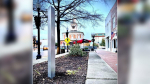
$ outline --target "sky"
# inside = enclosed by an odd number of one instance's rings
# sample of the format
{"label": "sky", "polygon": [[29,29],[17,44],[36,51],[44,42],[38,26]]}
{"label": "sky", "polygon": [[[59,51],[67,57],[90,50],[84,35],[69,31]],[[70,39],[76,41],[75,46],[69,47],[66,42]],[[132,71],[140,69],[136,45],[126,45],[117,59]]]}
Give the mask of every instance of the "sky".
{"label": "sky", "polygon": [[[92,38],[91,37],[91,33],[105,33],[105,19],[107,16],[112,7],[116,1],[117,0],[107,0],[107,2],[108,4],[103,3],[105,2],[93,3],[94,10],[97,10],[97,13],[103,14],[104,20],[103,18],[103,22],[99,22],[100,24],[100,25],[94,28],[93,28],[91,24],[86,24],[89,25],[85,28],[79,28],[78,27],[79,31],[84,32],[84,39],[88,39],[91,40]],[[41,33],[40,39],[48,39],[48,34],[47,30],[48,32],[48,27],[46,26],[40,26],[43,28],[40,30],[40,35]],[[64,39],[62,37],[62,32],[66,32],[66,28],[61,27],[60,30],[60,39]],[[33,29],[33,35],[36,35],[37,37],[37,29]],[[87,9],[86,10],[90,11],[91,9],[92,11],[92,7],[90,6],[85,8]],[[69,29],[71,28],[70,23],[69,24],[65,24],[67,25]],[[57,36],[55,33],[55,38],[56,36],[55,40],[57,43]],[[44,30],[41,30],[43,29],[44,27]]]}

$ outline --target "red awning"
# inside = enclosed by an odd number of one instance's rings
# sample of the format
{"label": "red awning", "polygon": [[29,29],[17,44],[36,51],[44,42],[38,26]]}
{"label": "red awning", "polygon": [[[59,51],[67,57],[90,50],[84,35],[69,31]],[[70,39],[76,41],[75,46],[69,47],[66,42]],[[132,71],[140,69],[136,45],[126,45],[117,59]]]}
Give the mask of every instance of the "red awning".
{"label": "red awning", "polygon": [[83,39],[79,40],[78,39],[77,43],[87,43],[91,42],[91,40]]}
{"label": "red awning", "polygon": [[73,41],[73,44],[76,44],[76,41]]}

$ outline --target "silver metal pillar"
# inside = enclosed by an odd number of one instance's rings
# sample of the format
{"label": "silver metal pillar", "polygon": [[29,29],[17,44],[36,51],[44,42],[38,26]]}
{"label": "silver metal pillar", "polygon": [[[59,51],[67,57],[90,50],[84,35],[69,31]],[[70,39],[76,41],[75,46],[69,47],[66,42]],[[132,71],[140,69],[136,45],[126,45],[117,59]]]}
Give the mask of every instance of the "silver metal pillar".
{"label": "silver metal pillar", "polygon": [[48,48],[49,46],[48,53],[48,77],[52,78],[55,77],[55,12],[54,8],[50,6],[48,9]]}

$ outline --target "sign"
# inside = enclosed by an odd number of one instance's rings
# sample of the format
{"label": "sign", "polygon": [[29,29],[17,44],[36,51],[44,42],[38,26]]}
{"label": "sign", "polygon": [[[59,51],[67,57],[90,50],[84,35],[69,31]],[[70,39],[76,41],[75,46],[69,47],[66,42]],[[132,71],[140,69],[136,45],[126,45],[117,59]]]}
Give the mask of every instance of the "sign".
{"label": "sign", "polygon": [[70,39],[68,38],[66,38],[65,41],[68,45],[70,41]]}
{"label": "sign", "polygon": [[50,6],[48,9],[48,48],[49,46],[48,53],[48,77],[52,78],[55,77],[55,12],[54,8]]}

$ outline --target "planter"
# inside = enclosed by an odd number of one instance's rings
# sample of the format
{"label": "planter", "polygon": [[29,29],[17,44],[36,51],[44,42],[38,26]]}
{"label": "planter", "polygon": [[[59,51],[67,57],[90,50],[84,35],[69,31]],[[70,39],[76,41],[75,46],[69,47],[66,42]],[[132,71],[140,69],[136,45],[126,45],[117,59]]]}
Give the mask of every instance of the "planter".
{"label": "planter", "polygon": [[61,49],[61,53],[65,53],[65,49]]}

